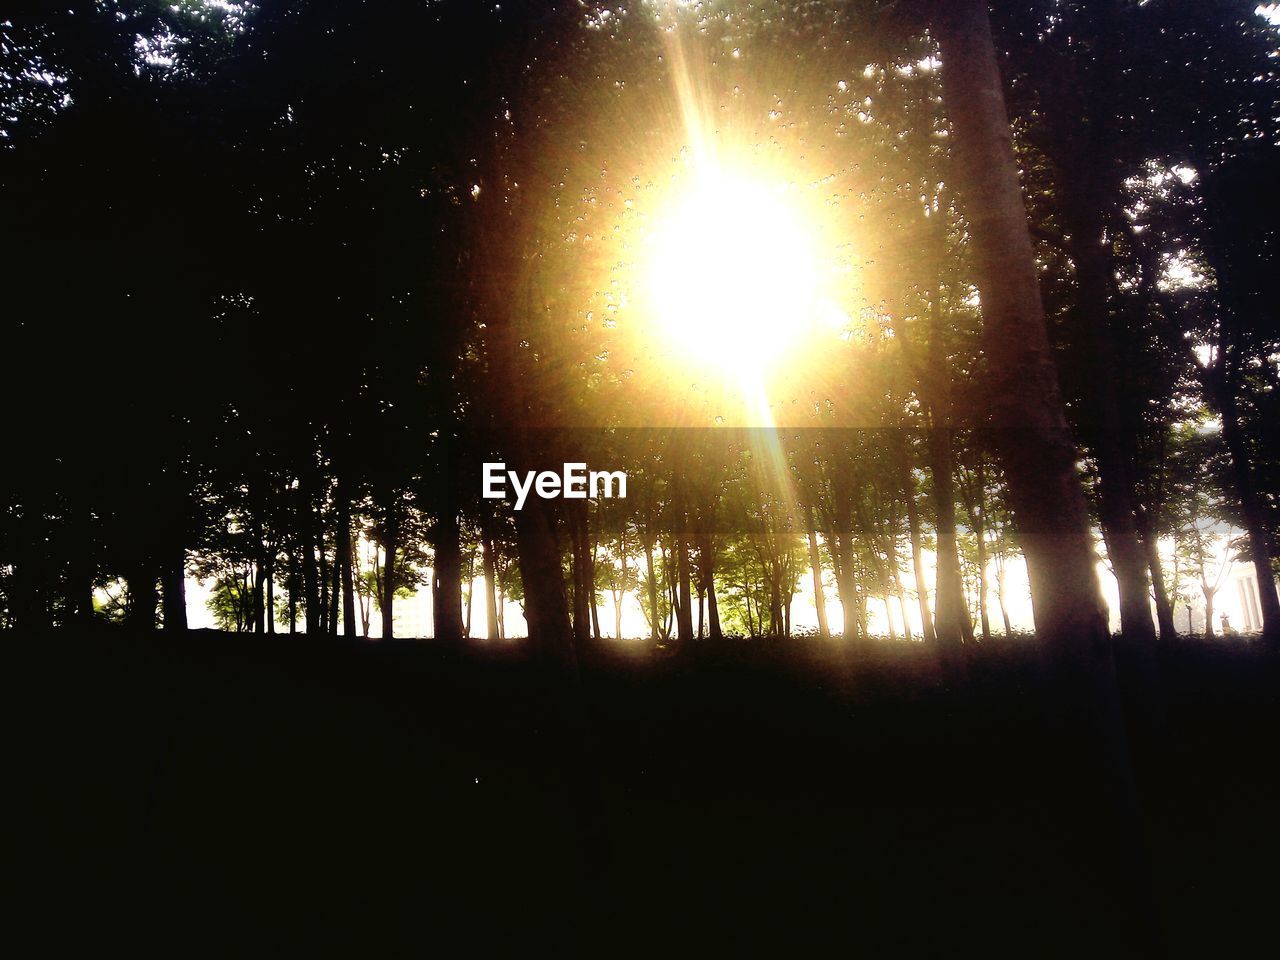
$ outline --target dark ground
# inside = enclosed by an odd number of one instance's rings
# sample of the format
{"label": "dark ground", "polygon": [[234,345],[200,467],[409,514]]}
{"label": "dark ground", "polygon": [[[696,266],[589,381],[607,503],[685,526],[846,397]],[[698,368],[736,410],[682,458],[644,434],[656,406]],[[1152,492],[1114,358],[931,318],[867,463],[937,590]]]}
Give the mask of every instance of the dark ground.
{"label": "dark ground", "polygon": [[180,957],[201,946],[223,954],[321,944],[364,956],[388,938],[429,946],[459,937],[473,950],[494,946],[584,948],[603,954],[788,947],[787,954],[833,945],[867,954],[969,949],[1034,956],[1271,954],[1276,936],[1280,778],[1276,771],[1277,657],[1240,641],[1186,642],[1162,655],[1168,719],[1164,744],[1136,750],[1142,825],[1128,833],[1146,853],[1147,873],[1105,836],[1112,804],[1062,762],[1031,642],[1000,642],[969,651],[968,684],[948,689],[927,652],[902,644],[852,648],[813,640],[700,647],[687,657],[655,656],[640,644],[612,645],[583,664],[580,699],[506,647],[447,651],[429,642],[354,643],[196,633],[182,639],[112,633],[4,638],[5,790],[19,805],[6,817],[13,916],[49,950],[74,943],[160,948]]}

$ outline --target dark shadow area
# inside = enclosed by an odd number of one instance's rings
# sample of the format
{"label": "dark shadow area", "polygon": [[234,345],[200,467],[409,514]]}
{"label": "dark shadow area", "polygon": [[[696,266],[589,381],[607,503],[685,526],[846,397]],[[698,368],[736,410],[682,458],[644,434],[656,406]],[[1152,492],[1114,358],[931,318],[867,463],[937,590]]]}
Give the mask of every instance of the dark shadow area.
{"label": "dark shadow area", "polygon": [[[909,952],[943,944],[1043,955],[1142,953],[1142,897],[1104,857],[1087,785],[1067,783],[1041,703],[1040,672],[1030,643],[990,644],[970,650],[966,690],[947,690],[927,653],[910,645],[727,642],[675,657],[616,643],[585,658],[577,686],[534,668],[514,647],[449,649],[427,642],[375,644],[198,633],[179,639],[106,633],[6,638],[4,676],[6,778],[20,806],[7,818],[10,878],[18,892],[16,915],[47,949],[86,942],[232,950],[323,945],[367,951],[388,937],[426,947],[458,936],[473,948],[546,945],[614,951],[833,945]],[[1267,935],[1277,856],[1276,657],[1255,645],[1189,642],[1163,652],[1168,722],[1165,745],[1144,751],[1138,774],[1157,906],[1155,924],[1169,954],[1234,955]]]}

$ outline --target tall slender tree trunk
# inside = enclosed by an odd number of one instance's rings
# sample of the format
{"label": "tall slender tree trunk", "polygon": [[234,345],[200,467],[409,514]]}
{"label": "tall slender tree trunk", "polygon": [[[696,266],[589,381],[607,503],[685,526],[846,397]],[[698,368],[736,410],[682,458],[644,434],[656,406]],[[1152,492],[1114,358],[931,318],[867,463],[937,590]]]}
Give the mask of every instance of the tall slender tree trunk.
{"label": "tall slender tree trunk", "polygon": [[[83,626],[92,624],[95,619],[93,562],[89,557],[80,557],[73,563],[72,581],[69,585],[70,595],[68,599],[68,606],[76,623]],[[181,629],[186,629],[184,607],[183,616],[183,625]],[[166,606],[166,625],[169,619]]]}
{"label": "tall slender tree trunk", "polygon": [[1146,554],[1139,540],[1135,511],[1131,442],[1117,394],[1119,375],[1114,338],[1110,328],[1108,302],[1111,270],[1104,241],[1105,231],[1101,213],[1103,198],[1087,183],[1093,179],[1087,171],[1076,171],[1081,181],[1062,208],[1067,212],[1068,250],[1076,269],[1080,350],[1088,362],[1084,424],[1084,441],[1093,449],[1098,465],[1098,511],[1119,593],[1121,630],[1126,642],[1149,649],[1154,646],[1155,632],[1152,620]]}
{"label": "tall slender tree trunk", "polygon": [[950,428],[935,421],[928,438],[937,542],[934,627],[936,640],[942,647],[957,647],[963,642],[968,621],[957,542],[954,479],[954,454]]}
{"label": "tall slender tree trunk", "polygon": [[683,449],[677,446],[671,477],[673,531],[671,541],[675,564],[672,595],[676,625],[676,643],[683,645],[694,639],[692,612],[692,579],[689,560],[687,492],[685,488],[684,471],[685,467]]}
{"label": "tall slender tree trunk", "polygon": [[945,650],[959,647],[971,629],[965,603],[957,540],[954,474],[955,467],[951,421],[951,371],[944,340],[940,287],[935,284],[930,311],[929,364],[932,382],[926,392],[930,413],[930,428],[927,439],[930,472],[933,480],[932,494],[935,516],[936,550],[934,634],[936,642]]}
{"label": "tall slender tree trunk", "polygon": [[351,511],[350,500],[346,490],[340,487],[338,491],[338,518],[337,539],[338,565],[340,573],[340,587],[342,599],[342,611],[343,633],[346,638],[354,639],[357,635],[357,620],[354,585],[353,556],[353,542],[351,532]]}
{"label": "tall slender tree trunk", "polygon": [[599,609],[595,587],[595,575],[596,547],[590,544],[587,555],[588,563],[588,578],[590,585],[589,596],[591,624],[593,640],[598,645],[604,640],[600,622]]}
{"label": "tall slender tree trunk", "polygon": [[646,539],[643,543],[643,548],[646,561],[646,583],[649,601],[651,640],[655,645],[659,640],[658,612],[657,593],[657,572],[654,565],[653,541]]}
{"label": "tall slender tree trunk", "polygon": [[395,506],[389,506],[383,533],[384,563],[382,575],[382,594],[380,608],[382,623],[382,641],[394,639],[394,601],[396,586],[396,566],[399,543],[400,521],[398,510]]}
{"label": "tall slender tree trunk", "polygon": [[814,521],[812,505],[806,502],[806,522],[810,564],[812,573],[816,609],[820,638],[828,641],[831,637],[827,615],[825,593],[822,581],[822,568]]}
{"label": "tall slender tree trunk", "polygon": [[274,575],[276,562],[274,547],[268,560],[268,564],[266,584],[266,630],[269,635],[274,635],[276,631],[275,613]]}
{"label": "tall slender tree trunk", "polygon": [[990,425],[1008,484],[1008,498],[1027,562],[1038,639],[1054,679],[1055,713],[1066,751],[1059,769],[1070,772],[1062,787],[1075,791],[1068,803],[1082,815],[1073,824],[1086,867],[1108,893],[1094,898],[1111,904],[1125,898],[1123,916],[1140,927],[1135,936],[1147,937],[1151,913],[1139,840],[1140,825],[1106,612],[1095,570],[1089,517],[1049,339],[985,0],[951,0],[931,5],[941,53],[944,102],[954,130],[954,177],[968,224],[982,315]]}
{"label": "tall slender tree trunk", "polygon": [[675,537],[675,543],[678,584],[677,639],[682,643],[693,639],[692,603],[692,583],[687,542],[684,535]]}
{"label": "tall slender tree trunk", "polygon": [[998,605],[1000,610],[1005,638],[1012,634],[1011,621],[1006,607],[1004,587],[1005,583],[1005,567],[1002,553],[998,550],[996,554],[996,589]]}
{"label": "tall slender tree trunk", "polygon": [[1241,425],[1234,392],[1228,380],[1219,390],[1219,409],[1223,426],[1222,431],[1232,462],[1233,473],[1248,538],[1249,557],[1254,565],[1257,583],[1259,604],[1263,622],[1263,640],[1272,645],[1280,644],[1280,607],[1269,545],[1269,532],[1264,508],[1258,493],[1253,467]]}
{"label": "tall slender tree trunk", "polygon": [[559,546],[555,529],[555,521],[548,502],[540,498],[531,498],[524,509],[515,513],[518,558],[525,591],[525,614],[534,648],[542,658],[576,669],[576,654],[570,622]]}
{"label": "tall slender tree trunk", "polygon": [[[79,535],[79,547],[69,561],[67,606],[75,623],[81,626],[91,625],[95,618],[94,598],[95,580],[95,559],[96,547],[92,533],[93,524],[92,511],[81,503],[72,507]],[[166,586],[165,628],[169,630],[169,612],[167,602],[168,591]],[[181,615],[181,629],[186,630],[185,605]],[[11,609],[15,605],[10,597]],[[10,588],[14,584],[11,577]]]}
{"label": "tall slender tree trunk", "polygon": [[[475,579],[473,575],[466,580],[463,622],[463,635],[465,639],[472,639],[472,617],[474,602]],[[474,561],[469,565],[474,573]]]}
{"label": "tall slender tree trunk", "polygon": [[288,632],[291,636],[297,632],[297,605],[299,583],[298,566],[298,560],[296,547],[290,547],[288,554]]}
{"label": "tall slender tree trunk", "polygon": [[677,642],[683,644],[693,640],[692,599],[692,581],[689,558],[687,492],[683,475],[683,464],[678,463],[672,479],[673,501],[673,515],[677,524],[673,542],[676,554],[677,598],[676,620],[677,628]]}
{"label": "tall slender tree trunk", "polygon": [[[707,618],[707,638],[712,641],[720,641],[723,637],[715,589],[715,560],[714,533],[704,527],[698,534],[698,577],[700,591],[705,595]],[[699,627],[699,637],[703,633]]]}
{"label": "tall slender tree trunk", "polygon": [[144,630],[154,630],[159,600],[156,577],[148,562],[141,562],[127,580],[129,599],[126,620],[129,626]]}
{"label": "tall slender tree trunk", "polygon": [[319,632],[327,635],[333,632],[332,626],[330,622],[331,602],[331,579],[327,551],[325,546],[323,524],[321,520],[317,517],[317,546],[319,593]]}
{"label": "tall slender tree trunk", "polygon": [[305,600],[304,609],[305,631],[313,638],[321,632],[322,613],[319,581],[317,569],[315,529],[316,524],[311,496],[310,484],[303,490],[299,490],[302,495],[302,511],[303,539],[301,555],[302,574]]}
{"label": "tall slender tree trunk", "polygon": [[266,604],[265,602],[266,572],[265,547],[260,547],[258,557],[254,564],[251,599],[251,616],[250,631],[260,634],[265,633]]}
{"label": "tall slender tree trunk", "polygon": [[341,602],[342,574],[341,549],[341,532],[335,529],[335,546],[331,571],[330,585],[327,608],[327,620],[328,632],[335,637],[338,635],[338,620]]}
{"label": "tall slender tree trunk", "polygon": [[585,501],[566,502],[565,516],[566,526],[570,540],[570,563],[573,582],[572,609],[572,622],[574,643],[579,649],[583,649],[591,640],[591,618],[590,609],[594,585],[588,582],[588,567],[586,526],[587,522]]}
{"label": "tall slender tree trunk", "polygon": [[437,639],[451,644],[460,642],[464,635],[462,616],[462,565],[461,534],[458,515],[450,505],[442,509],[433,530],[433,545],[435,556],[433,567],[433,612],[434,634]]}
{"label": "tall slender tree trunk", "polygon": [[913,569],[922,627],[922,637],[925,642],[934,642],[936,638],[932,613],[929,604],[929,596],[921,542],[920,518],[913,485],[907,473],[906,502]]}
{"label": "tall slender tree trunk", "polygon": [[1039,638],[1064,671],[1113,701],[1114,677],[1106,614],[1095,572],[1088,513],[1076,464],[1078,456],[1067,425],[1055,364],[1047,334],[1033,255],[986,7],[980,0],[958,0],[936,7],[935,22],[942,51],[944,94],[955,132],[956,172],[971,233],[984,324],[983,337],[988,360],[990,411],[1008,482],[1009,497],[1026,553]]}
{"label": "tall slender tree trunk", "polygon": [[166,632],[182,632],[188,629],[185,583],[186,572],[185,567],[186,558],[184,549],[179,546],[173,550],[166,564],[162,581],[164,628]]}
{"label": "tall slender tree trunk", "polygon": [[1150,574],[1153,595],[1157,613],[1158,635],[1161,642],[1173,642],[1177,637],[1173,608],[1165,582],[1163,569],[1159,554],[1158,524],[1152,515],[1153,511],[1142,509],[1137,514],[1140,536]]}
{"label": "tall slender tree trunk", "polygon": [[483,572],[486,585],[486,636],[492,640],[499,638],[497,601],[496,596],[496,567],[494,555],[494,540],[487,536],[483,541]]}
{"label": "tall slender tree trunk", "polygon": [[857,637],[860,622],[859,599],[857,593],[851,534],[836,532],[833,536],[830,544],[835,567],[837,591],[843,614],[843,635],[845,640],[851,640]]}
{"label": "tall slender tree trunk", "polygon": [[984,642],[990,642],[991,635],[987,593],[988,595],[987,553],[985,535],[985,470],[980,453],[975,470],[975,504],[974,515],[977,555],[979,596],[978,601],[982,638]]}
{"label": "tall slender tree trunk", "polygon": [[[781,583],[781,573],[775,562],[770,581],[770,597],[771,631],[775,637],[787,638],[787,629],[783,606]],[[775,544],[770,543],[770,549],[774,549]]]}
{"label": "tall slender tree trunk", "polygon": [[[577,657],[570,620],[554,514],[548,501],[533,496],[522,510],[515,511],[516,545],[525,598],[524,610],[533,649],[540,658],[563,669],[568,675],[576,675]],[[520,368],[524,351],[515,313],[518,308],[508,305],[511,300],[511,278],[524,268],[523,255],[530,252],[526,249],[506,260],[510,273],[496,267],[490,273],[503,281],[490,290],[497,308],[489,319],[486,348],[494,380],[500,387],[501,399],[490,412],[507,450],[511,469],[526,470],[537,464],[538,444],[529,424],[534,415],[526,371]],[[535,215],[529,205],[517,204],[510,209],[510,220],[500,216],[492,223],[505,222],[512,236],[533,236],[533,231],[524,232],[517,226]],[[530,314],[539,311],[532,291],[523,306]]]}

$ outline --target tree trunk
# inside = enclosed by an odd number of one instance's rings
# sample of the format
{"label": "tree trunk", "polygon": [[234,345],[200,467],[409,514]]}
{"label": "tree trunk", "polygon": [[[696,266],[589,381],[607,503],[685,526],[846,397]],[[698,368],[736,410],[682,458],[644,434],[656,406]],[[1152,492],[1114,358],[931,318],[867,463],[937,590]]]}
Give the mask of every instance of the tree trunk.
{"label": "tree trunk", "polygon": [[498,639],[505,639],[505,605],[506,601],[505,594],[500,581],[497,588],[497,596],[496,600],[497,614]]}
{"label": "tree trunk", "polygon": [[830,640],[830,634],[825,601],[825,595],[821,574],[822,568],[813,515],[812,505],[806,502],[807,535],[814,590],[815,602],[820,638],[824,640]]}
{"label": "tree trunk", "polygon": [[483,542],[483,571],[486,584],[486,635],[488,639],[494,640],[499,638],[496,592],[496,566],[494,558],[494,542],[492,538],[485,538]]}
{"label": "tree trunk", "polygon": [[342,600],[342,611],[343,633],[346,638],[353,639],[357,636],[357,620],[354,585],[353,562],[353,542],[351,534],[351,519],[350,502],[345,490],[340,487],[338,491],[338,521],[337,538],[338,564],[340,571],[340,585]]}
{"label": "tree trunk", "polygon": [[266,584],[267,597],[266,604],[266,628],[269,635],[275,635],[275,602],[274,585],[275,559],[274,550],[268,560],[268,566]]}
{"label": "tree trunk", "polygon": [[1111,269],[1104,245],[1105,230],[1101,214],[1103,199],[1088,182],[1094,179],[1088,172],[1074,171],[1082,182],[1076,185],[1076,194],[1062,206],[1067,213],[1068,251],[1075,265],[1078,301],[1077,326],[1081,334],[1079,350],[1086,357],[1084,439],[1097,458],[1099,515],[1119,593],[1121,632],[1128,643],[1150,650],[1155,644],[1145,552],[1139,542],[1133,495],[1132,443],[1115,389],[1119,376],[1114,340],[1109,324],[1108,295]]}
{"label": "tree trunk", "polygon": [[929,604],[929,597],[922,553],[920,523],[913,482],[906,489],[906,501],[910,542],[918,602],[922,624],[922,637],[925,642],[934,642],[936,638],[933,619]]}
{"label": "tree trunk", "polygon": [[[475,578],[473,576],[465,580],[465,595],[463,617],[463,635],[465,639],[470,640],[472,636],[472,619],[475,583]],[[474,564],[472,560],[471,568],[474,572]]]}
{"label": "tree trunk", "polygon": [[1062,670],[1114,701],[1114,676],[1106,614],[1095,572],[1088,513],[1076,465],[1078,455],[1068,430],[1051,347],[1048,340],[1035,265],[985,2],[959,0],[936,8],[946,105],[955,129],[956,172],[971,233],[984,325],[983,336],[989,367],[990,411],[1008,482],[1010,501],[1026,553],[1039,638]]}
{"label": "tree trunk", "polygon": [[714,641],[723,640],[722,628],[718,612],[718,605],[714,582],[714,578],[709,578],[707,585],[708,621],[708,639]]}
{"label": "tree trunk", "polygon": [[592,586],[588,581],[586,548],[587,538],[585,533],[586,519],[585,500],[566,504],[564,514],[570,541],[570,567],[573,585],[572,606],[572,626],[575,645],[580,649],[584,648],[591,638],[590,610]]}
{"label": "tree trunk", "polygon": [[677,640],[682,643],[693,639],[691,570],[688,555],[687,542],[683,536],[676,536],[675,542],[678,583]]}
{"label": "tree trunk", "polygon": [[159,600],[155,575],[148,564],[142,562],[127,580],[128,594],[129,599],[126,617],[127,624],[132,627],[144,630],[154,630],[156,622],[156,616]]}
{"label": "tree trunk", "polygon": [[1158,635],[1161,642],[1173,642],[1177,637],[1173,608],[1168,592],[1159,555],[1157,525],[1148,510],[1139,510],[1137,515],[1140,535],[1150,576],[1157,614]]}
{"label": "tree trunk", "polygon": [[165,568],[162,585],[163,591],[163,610],[164,628],[166,632],[181,632],[188,629],[186,606],[185,577],[185,550],[179,546],[173,552]]}
{"label": "tree trunk", "polygon": [[265,599],[266,571],[265,546],[260,551],[254,564],[251,600],[251,616],[250,631],[260,635],[265,633],[265,612],[266,608]]}
{"label": "tree trunk", "polygon": [[528,622],[531,641],[539,656],[567,667],[576,668],[576,656],[561,565],[561,554],[555,530],[555,521],[548,502],[540,498],[530,498],[524,509],[515,513],[518,555],[525,596],[525,615]]}
{"label": "tree trunk", "polygon": [[1002,553],[998,551],[996,557],[996,588],[998,605],[1000,610],[1005,638],[1009,637],[1012,633],[1011,621],[1006,607],[1004,590],[1005,578],[1005,571]]}
{"label": "tree trunk", "polygon": [[288,575],[288,616],[289,624],[288,631],[290,635],[296,634],[297,626],[298,570],[297,572],[298,563],[296,549],[290,548],[288,555],[289,570]]}
{"label": "tree trunk", "polygon": [[462,616],[462,570],[461,533],[457,513],[451,508],[443,507],[433,530],[433,546],[435,557],[433,568],[433,631],[436,639],[451,644],[459,643],[464,635]]}
{"label": "tree trunk", "polygon": [[643,546],[646,563],[646,583],[649,599],[651,634],[651,640],[655,645],[659,639],[657,595],[657,572],[654,565],[653,542],[645,540]]}
{"label": "tree trunk", "polygon": [[394,598],[396,587],[396,565],[400,525],[399,513],[395,507],[390,507],[383,532],[384,562],[382,574],[382,594],[380,608],[382,623],[381,637],[383,641],[394,639],[393,619],[394,615]]}
{"label": "tree trunk", "polygon": [[676,571],[678,587],[676,616],[677,624],[677,642],[682,644],[693,640],[692,597],[692,582],[689,558],[687,494],[683,477],[683,466],[677,465],[677,474],[672,476],[673,504],[673,513],[676,523],[673,539],[676,556]]}
{"label": "tree trunk", "polygon": [[991,635],[987,595],[988,591],[987,564],[987,557],[985,535],[985,471],[980,454],[975,471],[975,506],[974,517],[977,548],[978,579],[979,593],[978,602],[982,637],[984,642],[990,642]]}
{"label": "tree trunk", "polygon": [[327,607],[327,619],[328,633],[333,636],[338,636],[338,620],[341,602],[342,578],[341,545],[341,536],[340,531],[335,530],[335,547],[331,572],[330,585]]}
{"label": "tree trunk", "polygon": [[306,632],[313,638],[321,632],[321,601],[316,562],[315,519],[308,486],[304,495],[302,508],[303,538],[301,559],[305,602],[304,619]]}
{"label": "tree trunk", "polygon": [[1038,638],[1054,681],[1055,717],[1063,746],[1061,787],[1073,791],[1070,806],[1082,815],[1072,824],[1083,862],[1099,885],[1095,903],[1124,897],[1130,923],[1145,920],[1138,813],[1106,612],[1095,571],[1090,521],[1045,323],[1037,275],[986,6],[982,0],[953,0],[932,5],[941,51],[944,100],[954,131],[955,179],[968,225],[982,313],[990,424],[1008,483],[1008,499],[1027,561]]}
{"label": "tree trunk", "polygon": [[945,648],[957,647],[963,642],[968,622],[956,535],[954,476],[954,458],[951,432],[949,427],[935,419],[928,441],[935,513],[935,527],[937,544],[934,627],[936,643]]}
{"label": "tree trunk", "polygon": [[[600,621],[600,614],[596,588],[596,572],[597,554],[600,546],[598,532],[595,539],[590,536],[591,526],[589,522],[584,526],[584,535],[586,539],[588,574],[590,589],[589,595],[591,623],[593,640],[598,647],[603,641],[603,633]],[[584,506],[584,516],[589,520],[588,514]]]}
{"label": "tree trunk", "polygon": [[952,427],[951,371],[944,340],[940,288],[935,284],[930,311],[930,333],[928,347],[928,362],[932,382],[925,392],[930,413],[930,428],[927,439],[930,472],[933,480],[932,496],[935,514],[936,550],[934,636],[940,647],[949,650],[959,647],[971,629],[966,608],[957,542],[954,476],[954,457]]}
{"label": "tree trunk", "polygon": [[[719,642],[723,637],[715,591],[715,560],[713,534],[710,530],[705,528],[698,533],[698,547],[699,589],[705,597],[707,617],[707,639]],[[703,633],[700,626],[699,637]]]}
{"label": "tree trunk", "polygon": [[[74,622],[81,626],[91,625],[95,618],[94,593],[96,545],[92,533],[93,522],[91,509],[80,506],[73,510],[79,532],[79,547],[69,561],[67,592],[67,607]],[[187,629],[185,604],[181,613],[181,629]],[[165,627],[169,630],[169,609],[166,601],[165,614]],[[21,606],[20,602],[15,604],[12,595],[10,601],[11,610]],[[13,582],[12,577],[9,584],[12,590]]]}
{"label": "tree trunk", "polygon": [[322,520],[317,516],[317,547],[320,607],[319,612],[319,630],[321,634],[327,635],[333,633],[330,616],[331,581],[327,551],[325,547],[323,524]]}
{"label": "tree trunk", "polygon": [[843,614],[843,634],[845,641],[857,638],[860,617],[851,539],[851,534],[836,532],[830,545],[835,567],[837,591]]}
{"label": "tree trunk", "polygon": [[1248,538],[1250,559],[1254,565],[1263,624],[1263,640],[1272,645],[1280,644],[1280,605],[1272,565],[1265,511],[1258,492],[1251,460],[1242,430],[1234,393],[1228,382],[1219,389],[1219,409],[1223,425],[1223,436],[1231,457],[1234,476]]}

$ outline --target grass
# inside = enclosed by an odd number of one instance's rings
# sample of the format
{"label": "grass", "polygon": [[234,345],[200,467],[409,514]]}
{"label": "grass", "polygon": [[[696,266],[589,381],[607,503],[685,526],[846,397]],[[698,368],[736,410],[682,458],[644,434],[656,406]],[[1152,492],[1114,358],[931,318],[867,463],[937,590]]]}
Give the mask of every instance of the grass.
{"label": "grass", "polygon": [[1277,861],[1276,656],[1254,643],[1188,640],[1160,654],[1167,725],[1160,739],[1133,743],[1140,820],[1116,838],[1104,786],[1074,773],[1048,700],[1033,642],[1012,637],[967,650],[965,683],[951,685],[923,645],[734,640],[661,656],[642,643],[611,643],[585,656],[576,680],[528,664],[517,644],[446,649],[430,642],[369,643],[200,633],[181,638],[108,633],[5,638],[6,756],[20,812],[8,818],[22,913],[49,947],[89,931],[100,942],[221,947],[344,944],[363,953],[384,937],[428,945],[456,935],[475,947],[530,947],[537,942],[614,952],[830,945],[901,952],[966,945],[1038,956],[1149,952],[1228,955],[1266,930]]}

